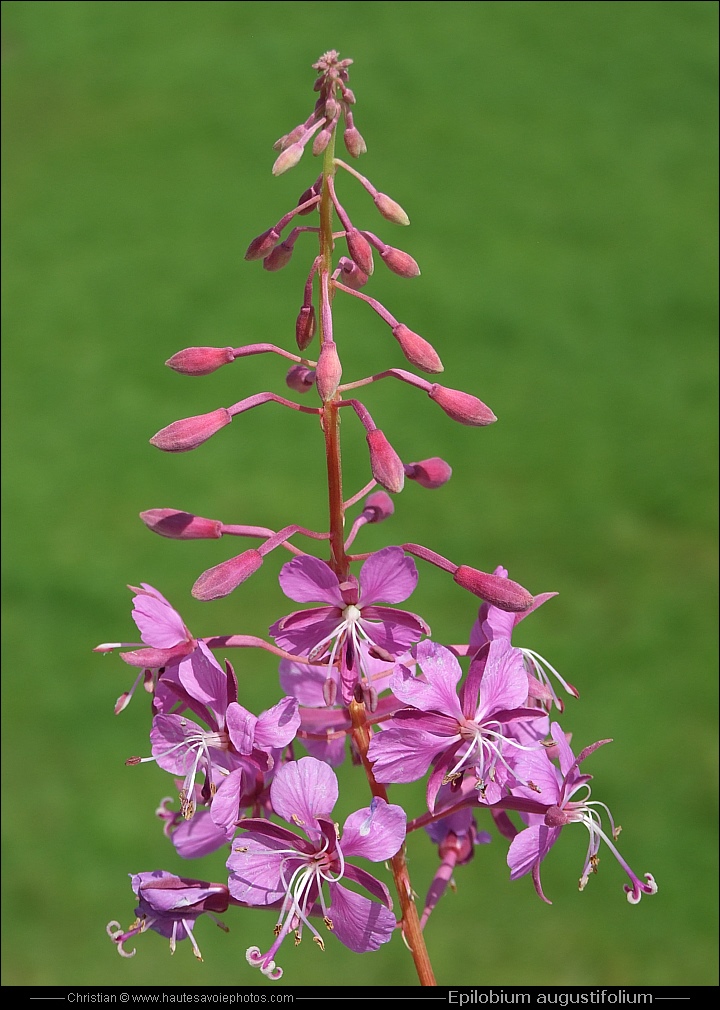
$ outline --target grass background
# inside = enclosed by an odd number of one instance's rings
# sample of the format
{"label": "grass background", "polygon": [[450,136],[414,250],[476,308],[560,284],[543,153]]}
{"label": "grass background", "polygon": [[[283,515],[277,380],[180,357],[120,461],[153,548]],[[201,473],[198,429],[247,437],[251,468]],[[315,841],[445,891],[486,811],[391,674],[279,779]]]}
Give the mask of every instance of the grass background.
{"label": "grass background", "polygon": [[[341,188],[354,218],[417,257],[423,277],[407,282],[378,269],[368,291],[438,347],[447,382],[479,394],[501,418],[490,430],[462,429],[411,388],[387,382],[368,389],[365,401],[404,459],[443,455],[456,470],[451,483],[435,493],[408,486],[390,523],[368,530],[357,549],[413,540],[485,570],[501,563],[530,590],[561,593],[523,626],[516,640],[545,654],[582,692],[564,716],[578,747],[608,735],[616,741],[592,758],[595,792],[625,826],[621,849],[638,872],[653,871],[660,893],[633,908],[623,899],[621,872],[608,853],[584,894],[575,891],[586,845],[583,831],[567,832],[543,869],[551,909],[538,900],[528,879],[510,885],[502,838],[478,852],[429,922],[427,939],[441,985],[716,985],[715,300],[715,3],[702,2],[344,2],[10,2],[3,3],[5,171],[4,425],[4,985],[265,985],[243,959],[246,946],[267,942],[270,924],[261,914],[229,913],[230,936],[201,921],[202,966],[183,943],[173,959],[154,932],[140,939],[136,958],[122,962],[103,932],[108,919],[132,920],[133,901],[126,873],[158,867],[222,880],[223,858],[182,866],[155,825],[154,806],[172,787],[159,768],[124,768],[126,756],[147,752],[148,713],[141,702],[114,719],[111,705],[131,679],[121,660],[91,654],[96,642],[134,638],[126,583],[151,582],[171,599],[195,633],[262,632],[286,607],[277,585],[278,555],[228,600],[202,606],[188,596],[197,574],[229,555],[225,542],[172,543],[150,535],[135,517],[144,508],[172,506],[234,522],[322,526],[325,507],[318,431],[311,419],[268,406],[245,416],[193,455],[165,456],[146,444],[150,435],[173,419],[225,406],[260,388],[283,389],[283,363],[262,356],[192,382],[161,364],[181,346],[269,341],[291,347],[310,246],[278,276],[242,260],[248,241],[277,220],[318,173],[308,158],[279,180],[270,176],[273,141],[307,116],[313,100],[311,63],[328,47],[352,57],[358,124],[369,146],[360,168],[408,210],[414,226],[404,231],[382,221],[349,177]],[[324,956],[309,941],[279,957],[289,985],[413,985],[411,960],[398,939],[362,959],[330,940]],[[364,305],[338,303],[336,326],[347,379],[404,362],[385,327]],[[476,607],[450,580],[424,565],[411,607],[428,619],[440,641],[465,641]],[[277,699],[273,664],[246,652],[236,659],[244,703],[257,710]],[[345,426],[348,494],[367,479],[364,438],[350,417]],[[409,868],[422,896],[437,863],[431,845],[412,837]],[[337,816],[341,820],[365,796],[348,768]]]}

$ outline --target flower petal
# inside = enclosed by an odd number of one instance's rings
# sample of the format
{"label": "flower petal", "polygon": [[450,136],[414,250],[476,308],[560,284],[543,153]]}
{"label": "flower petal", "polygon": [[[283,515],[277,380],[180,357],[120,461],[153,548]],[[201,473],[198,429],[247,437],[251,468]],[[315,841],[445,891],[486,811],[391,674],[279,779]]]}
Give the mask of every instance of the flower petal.
{"label": "flower petal", "polygon": [[335,606],[345,607],[339,587],[338,578],[327,563],[311,555],[302,555],[285,564],[280,571],[279,580],[282,589],[286,596],[297,602],[322,602]]}
{"label": "flower petal", "polygon": [[387,860],[396,854],[404,841],[406,830],[406,814],[402,807],[388,803],[380,797],[375,797],[370,806],[352,813],[345,821],[341,838],[342,849],[345,856],[361,856],[375,862]]}
{"label": "flower petal", "polygon": [[353,892],[337,883],[330,883],[329,890],[332,903],[327,916],[332,920],[334,933],[341,942],[352,951],[362,953],[374,950],[391,939],[396,924],[394,914],[385,906]]}
{"label": "flower petal", "polygon": [[298,761],[288,762],[279,769],[271,787],[271,799],[274,811],[287,822],[300,825],[307,834],[316,836],[318,832],[316,820],[318,815],[330,816],[338,797],[338,783],[334,772],[326,765],[312,757],[305,757]]}
{"label": "flower petal", "polygon": [[374,603],[382,602],[392,604],[404,601],[411,595],[417,585],[418,575],[416,566],[412,558],[406,556],[400,547],[390,546],[371,555],[365,562],[360,573],[360,598],[359,603],[361,607]]}

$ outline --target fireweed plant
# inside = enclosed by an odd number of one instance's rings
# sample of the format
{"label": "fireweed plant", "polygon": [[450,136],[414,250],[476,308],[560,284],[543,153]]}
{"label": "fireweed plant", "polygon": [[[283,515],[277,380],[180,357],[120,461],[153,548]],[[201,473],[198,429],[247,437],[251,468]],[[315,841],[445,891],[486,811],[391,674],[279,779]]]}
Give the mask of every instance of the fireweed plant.
{"label": "fireweed plant", "polygon": [[[603,842],[629,877],[624,889],[631,904],[658,890],[652,876],[636,876],[615,846],[619,830],[606,806],[592,798],[584,763],[607,739],[573,753],[567,732],[550,716],[563,713],[562,694],[578,694],[536,651],[512,645],[514,627],[555,594],[532,595],[500,568],[491,573],[453,562],[421,544],[401,543],[368,554],[350,552],[363,526],[390,518],[406,478],[432,490],[449,481],[452,468],[438,457],[405,464],[354,391],[384,379],[408,383],[459,424],[485,427],[497,418],[476,396],[394,366],[345,383],[333,323],[334,298],[358,298],[386,323],[411,367],[434,376],[444,368],[434,347],[365,291],[377,258],[402,279],[420,274],[413,257],[353,222],[339,200],[339,179],[363,186],[383,220],[399,227],[410,224],[403,208],[335,154],[338,131],[351,158],[357,159],[367,148],[354,122],[355,97],[348,85],[350,61],[329,50],[315,65],[317,101],[309,117],[276,143],[275,176],[296,167],[308,145],[322,163],[322,171],[279,222],[252,241],[245,256],[276,272],[288,263],[299,239],[317,241],[295,327],[297,353],[266,342],[234,347],[190,347],[176,353],[166,364],[184,376],[205,376],[245,356],[269,352],[291,362],[285,383],[294,394],[309,394],[310,405],[267,391],[167,425],[150,440],[161,451],[178,453],[196,449],[244,412],[271,403],[314,417],[324,439],[329,503],[328,529],[317,532],[292,523],[280,529],[226,523],[171,508],[155,508],[140,514],[150,531],[175,540],[244,536],[258,543],[199,575],[191,594],[203,602],[225,597],[251,577],[277,547],[294,555],[279,571],[280,589],[299,607],[271,624],[268,639],[245,633],[196,638],[169,602],[150,584],[133,588],[133,617],[142,642],[102,644],[100,652],[126,647],[120,658],[138,671],[134,686],[117,701],[116,713],[125,708],[140,683],[153,697],[149,755],[128,760],[129,765],[153,760],[174,778],[180,798],[163,800],[157,814],[176,852],[186,859],[228,849],[226,882],[212,883],[159,870],[131,875],[136,919],[127,929],[112,921],[107,930],[121,955],[130,957],[136,936],[151,929],[169,938],[171,950],[186,938],[199,959],[194,923],[203,914],[214,919],[234,905],[263,909],[245,958],[272,980],[281,978],[280,949],[290,934],[296,946],[308,934],[322,951],[330,934],[354,952],[373,952],[399,931],[411,952],[421,985],[435,985],[422,930],[458,866],[472,860],[475,846],[491,841],[481,822],[508,841],[507,860],[512,880],[529,874],[542,901],[541,864],[564,829],[583,826],[589,835],[578,884],[581,890],[596,871]],[[398,607],[410,597],[419,578],[415,558],[448,572],[458,586],[482,600],[466,646],[439,644],[422,617]],[[280,689],[259,716],[242,706],[232,664],[213,655],[234,648],[260,648],[278,657]],[[339,423],[341,414],[354,415],[365,430],[371,476],[365,486],[344,497]],[[439,865],[419,913],[405,855],[406,835],[422,829],[438,849]],[[366,777],[367,801],[339,826],[332,818],[340,787],[333,769],[349,756]],[[426,778],[426,809],[412,817],[388,798],[391,785]],[[385,882],[356,862],[357,858],[385,865],[393,877],[397,907]],[[322,558],[296,545],[298,536],[315,544]]]}

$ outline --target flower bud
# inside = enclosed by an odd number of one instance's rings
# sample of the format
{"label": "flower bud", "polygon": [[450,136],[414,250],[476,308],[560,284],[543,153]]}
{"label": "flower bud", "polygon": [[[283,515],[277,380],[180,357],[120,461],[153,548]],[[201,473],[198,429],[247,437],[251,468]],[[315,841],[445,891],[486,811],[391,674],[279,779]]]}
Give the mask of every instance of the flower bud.
{"label": "flower bud", "polygon": [[193,514],[173,509],[152,509],[140,513],[140,518],[151,531],[168,538],[181,540],[198,539],[212,539],[221,537],[223,524],[219,521],[203,518]]}
{"label": "flower bud", "polygon": [[272,227],[254,239],[250,244],[245,254],[245,260],[249,261],[259,259],[264,259],[271,251],[280,239],[280,234]]}
{"label": "flower bud", "polygon": [[494,575],[487,574],[465,565],[460,565],[452,577],[456,583],[495,607],[506,612],[523,612],[529,610],[533,603],[533,597],[528,591],[518,584],[506,578]]}
{"label": "flower bud", "polygon": [[381,522],[390,517],[394,512],[394,503],[387,493],[383,491],[378,491],[370,495],[365,502],[362,513],[368,524]]}
{"label": "flower bud", "polygon": [[342,273],[342,281],[349,287],[354,290],[358,290],[365,286],[368,280],[368,275],[358,267],[358,266],[353,260],[346,257],[341,257],[339,263]]}
{"label": "flower bud", "polygon": [[302,351],[306,349],[312,341],[316,330],[316,319],[315,310],[312,305],[303,305],[298,315],[296,322],[296,340],[298,348]]}
{"label": "flower bud", "polygon": [[231,422],[232,417],[226,408],[220,408],[205,414],[178,420],[163,428],[150,439],[150,443],[162,450],[168,452],[182,452],[195,449],[222,428]]}
{"label": "flower bud", "polygon": [[436,489],[448,482],[452,475],[452,469],[446,461],[439,457],[434,457],[415,463],[404,465],[405,475],[410,479],[415,481],[422,486],[429,489]]}
{"label": "flower bud", "polygon": [[404,485],[404,468],[401,460],[380,429],[375,429],[367,433],[366,438],[370,452],[371,469],[374,479],[390,493],[399,493]]}
{"label": "flower bud", "polygon": [[342,368],[335,342],[331,340],[325,340],[322,345],[316,369],[316,384],[319,395],[323,403],[332,399],[340,382],[342,374]]}
{"label": "flower bud", "polygon": [[297,165],[301,158],[304,151],[304,145],[296,142],[283,150],[278,157],[275,162],[272,169],[272,175],[277,176],[289,170]]}
{"label": "flower bud", "polygon": [[380,252],[381,257],[388,268],[398,275],[407,278],[415,277],[420,275],[420,269],[414,258],[407,253],[399,249],[389,246],[385,246]]}
{"label": "flower bud", "polygon": [[383,217],[392,222],[406,226],[410,224],[409,217],[400,205],[385,194],[377,192],[373,198],[376,207]]}
{"label": "flower bud", "polygon": [[206,571],[198,578],[193,587],[192,594],[196,599],[206,601],[225,597],[247,579],[260,568],[263,562],[263,558],[257,549],[251,548],[240,555],[222,563]]}
{"label": "flower bud", "polygon": [[367,151],[366,144],[361,134],[357,128],[353,126],[345,129],[343,136],[345,146],[349,154],[354,158],[358,158]]}
{"label": "flower bud", "polygon": [[371,246],[362,234],[356,228],[351,228],[347,230],[346,239],[348,250],[352,259],[363,272],[368,276],[372,275],[374,266]]}
{"label": "flower bud", "polygon": [[303,364],[295,364],[287,372],[285,380],[288,387],[298,393],[305,393],[309,391],[315,383],[315,370]]}
{"label": "flower bud", "polygon": [[429,342],[403,324],[401,323],[392,328],[392,334],[398,342],[405,356],[409,362],[424,371],[430,373],[439,373],[445,369],[437,353]]}
{"label": "flower bud", "polygon": [[210,347],[189,347],[178,352],[165,362],[167,366],[179,373],[192,376],[200,376],[209,374],[234,360],[233,348],[229,347],[222,348]]}
{"label": "flower bud", "polygon": [[332,136],[333,128],[326,127],[316,134],[313,143],[312,151],[314,156],[318,156],[324,152],[328,145]]}
{"label": "flower bud", "polygon": [[486,426],[498,420],[491,410],[477,398],[464,392],[448,388],[434,383],[428,391],[428,395],[441,407],[448,416],[459,423],[471,426]]}
{"label": "flower bud", "polygon": [[272,271],[277,271],[283,268],[290,260],[293,253],[294,245],[289,244],[285,241],[276,246],[263,261],[263,266],[265,270]]}

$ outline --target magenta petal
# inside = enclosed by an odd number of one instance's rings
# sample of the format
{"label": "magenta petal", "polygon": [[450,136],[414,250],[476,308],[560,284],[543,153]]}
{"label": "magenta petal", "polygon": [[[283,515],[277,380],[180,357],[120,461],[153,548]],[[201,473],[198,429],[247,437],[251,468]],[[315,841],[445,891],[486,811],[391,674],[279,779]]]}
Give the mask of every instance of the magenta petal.
{"label": "magenta petal", "polygon": [[234,746],[240,754],[248,755],[253,751],[255,732],[258,720],[253,714],[234,701],[227,708],[225,719],[228,734]]}
{"label": "magenta petal", "polygon": [[523,706],[527,700],[528,689],[525,669],[521,651],[510,646],[508,641],[498,640],[490,643],[487,661],[485,666],[480,688],[480,697],[475,720],[480,720],[500,710],[510,710]]}
{"label": "magenta petal", "polygon": [[341,838],[342,849],[345,856],[360,856],[375,862],[383,861],[392,858],[399,850],[404,840],[406,832],[406,813],[400,806],[389,804],[380,797],[376,797],[370,806],[352,813],[345,822]]}
{"label": "magenta petal", "polygon": [[182,858],[198,858],[216,851],[220,848],[227,845],[230,839],[227,832],[217,827],[211,817],[210,811],[204,810],[196,813],[191,820],[181,822],[173,832],[171,838],[177,852]]}
{"label": "magenta petal", "polygon": [[255,730],[255,746],[263,750],[269,750],[286,746],[293,740],[300,725],[300,717],[297,699],[289,697],[285,697],[268,711],[262,713],[258,719]]}
{"label": "magenta petal", "polygon": [[216,716],[218,725],[222,724],[222,717],[227,704],[227,676],[218,663],[214,656],[203,642],[199,642],[192,654],[181,661],[178,670],[178,679],[188,694],[197,701],[210,708]]}
{"label": "magenta petal", "polygon": [[306,655],[319,643],[333,634],[342,621],[337,608],[320,607],[293,613],[270,626],[269,632],[275,639],[278,646],[298,655]]}
{"label": "magenta petal", "polygon": [[416,647],[416,657],[425,679],[415,677],[404,668],[398,666],[391,681],[391,690],[399,700],[423,711],[433,710],[462,719],[463,715],[458,699],[456,687],[462,675],[462,669],[457,659],[449,650],[427,639]]}
{"label": "magenta petal", "polygon": [[156,649],[168,649],[179,644],[190,637],[180,616],[164,599],[160,599],[155,596],[142,593],[133,598],[133,619],[139,630],[144,643]]}
{"label": "magenta petal", "polygon": [[234,834],[234,827],[238,820],[239,804],[242,791],[245,769],[241,767],[231,772],[228,776],[224,777],[212,801],[210,812],[214,825],[225,834],[229,830]]}
{"label": "magenta petal", "polygon": [[[434,757],[448,746],[453,738],[429,732],[418,719],[414,725],[408,721],[394,720],[394,725],[373,737],[367,756],[373,763],[373,772],[377,781],[403,783],[415,781],[426,773]],[[448,720],[448,726],[458,727],[456,720]]]}
{"label": "magenta petal", "polygon": [[307,834],[317,835],[318,830],[316,820],[318,816],[330,816],[338,797],[338,783],[334,772],[326,765],[312,757],[305,757],[296,762],[290,762],[282,766],[278,771],[271,787],[271,799],[274,811],[282,818],[290,823],[299,824]]}
{"label": "magenta petal", "polygon": [[394,914],[383,905],[350,891],[338,883],[330,883],[329,890],[332,904],[328,914],[333,924],[333,931],[339,940],[352,951],[362,953],[377,949],[382,944],[390,940],[396,925]]}
{"label": "magenta petal", "polygon": [[283,899],[286,891],[283,881],[283,872],[287,873],[289,878],[296,866],[295,859],[287,854],[288,842],[283,838],[272,837],[259,832],[249,831],[243,833],[234,840],[227,866],[230,871],[228,883],[229,889],[234,898],[255,906],[271,905]]}
{"label": "magenta petal", "polygon": [[511,871],[511,880],[515,880],[531,871],[547,854],[560,835],[560,828],[549,828],[543,823],[526,828],[513,839],[508,852],[507,861]]}
{"label": "magenta petal", "polygon": [[360,573],[360,598],[359,602],[361,607],[374,603],[382,602],[392,604],[404,601],[411,595],[417,585],[418,577],[417,569],[412,558],[406,556],[400,547],[391,546],[372,554],[365,562]]}
{"label": "magenta petal", "polygon": [[282,567],[279,577],[280,586],[287,597],[297,602],[322,602],[343,608],[345,604],[339,589],[339,580],[328,564],[311,555],[304,555],[295,558]]}

